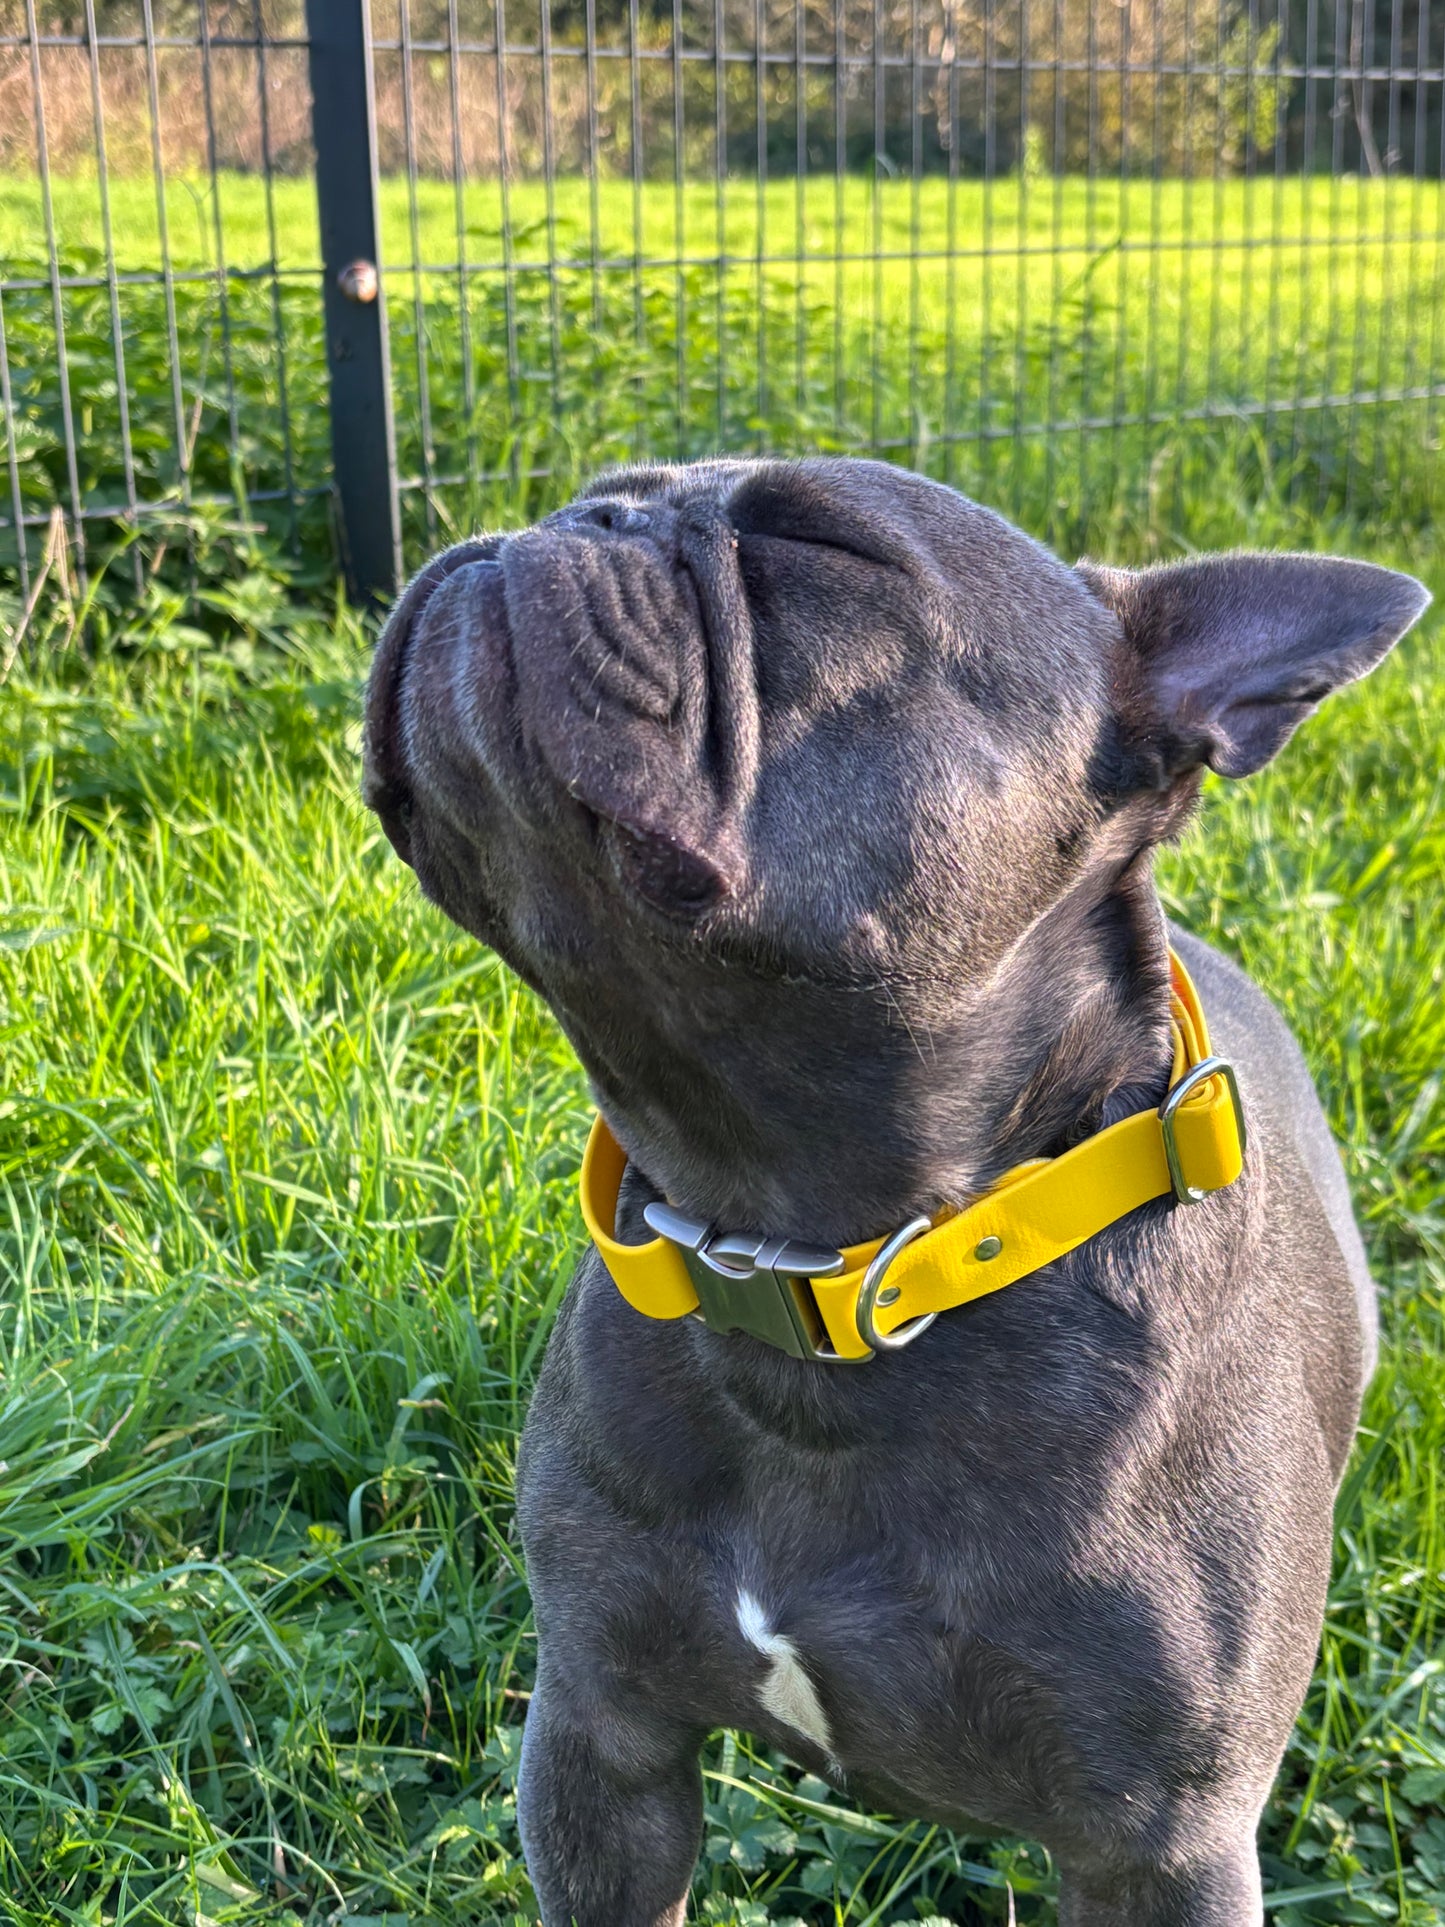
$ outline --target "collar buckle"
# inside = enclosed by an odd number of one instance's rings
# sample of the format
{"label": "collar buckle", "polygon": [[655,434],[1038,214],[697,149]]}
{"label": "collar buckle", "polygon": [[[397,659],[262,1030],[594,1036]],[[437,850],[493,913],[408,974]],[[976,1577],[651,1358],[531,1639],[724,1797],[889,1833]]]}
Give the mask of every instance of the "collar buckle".
{"label": "collar buckle", "polygon": [[866,1363],[841,1357],[831,1346],[806,1280],[837,1275],[844,1271],[844,1256],[838,1250],[770,1236],[719,1232],[710,1224],[687,1216],[662,1200],[645,1205],[643,1215],[650,1229],[676,1245],[698,1295],[698,1316],[715,1332],[741,1331],[801,1360],[840,1364]]}
{"label": "collar buckle", "polygon": [[1191,1185],[1186,1173],[1176,1134],[1176,1119],[1182,1105],[1195,1090],[1216,1076],[1223,1077],[1230,1100],[1241,1158],[1248,1144],[1244,1110],[1234,1067],[1227,1059],[1210,1054],[1188,1069],[1170,1088],[1159,1108],[1164,1150],[1175,1199],[1182,1204],[1196,1203],[1209,1196],[1216,1187]]}

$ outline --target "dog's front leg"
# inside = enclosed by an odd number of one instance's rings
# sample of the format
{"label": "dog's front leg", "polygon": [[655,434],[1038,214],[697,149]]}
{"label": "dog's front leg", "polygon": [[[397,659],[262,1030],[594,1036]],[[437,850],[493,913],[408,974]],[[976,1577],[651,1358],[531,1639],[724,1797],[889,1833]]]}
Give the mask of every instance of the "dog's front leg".
{"label": "dog's front leg", "polygon": [[1254,1829],[1252,1825],[1231,1840],[1164,1863],[1147,1863],[1106,1854],[1071,1865],[1063,1861],[1058,1927],[1260,1927],[1263,1917],[1260,1871]]}
{"label": "dog's front leg", "polygon": [[525,1854],[545,1927],[681,1927],[702,1831],[702,1796],[698,1757],[701,1735],[606,1694],[580,1689],[548,1668],[543,1658],[525,1725],[517,1807]]}

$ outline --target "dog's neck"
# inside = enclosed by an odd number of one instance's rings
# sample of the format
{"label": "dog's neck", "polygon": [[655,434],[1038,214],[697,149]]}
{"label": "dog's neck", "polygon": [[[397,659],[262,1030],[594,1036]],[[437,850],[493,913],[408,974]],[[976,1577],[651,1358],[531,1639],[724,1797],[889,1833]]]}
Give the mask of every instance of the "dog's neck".
{"label": "dog's neck", "polygon": [[741,1081],[731,1070],[727,1037],[679,1078],[646,1058],[623,1069],[650,1078],[643,1094],[624,1076],[612,1090],[581,1023],[573,1033],[593,1073],[604,1113],[656,1194],[723,1230],[752,1231],[844,1245],[883,1235],[914,1216],[967,1202],[1025,1159],[1055,1154],[1122,1117],[1159,1102],[1167,1085],[1170,1060],[1168,950],[1163,918],[1146,856],[1105,890],[1082,890],[1060,904],[1013,950],[985,988],[918,1031],[903,1012],[879,1033],[876,1006],[867,1010],[867,1042],[852,1039],[837,992],[791,992],[779,1017],[763,999],[758,1022],[774,1017],[773,1035],[746,1040],[771,1072]]}
{"label": "dog's neck", "polygon": [[[945,1204],[963,1204],[1028,1158],[1053,1155],[1121,1118],[1162,1100],[1171,1064],[1167,933],[1146,855],[1105,891],[1081,892],[1033,930],[1000,972],[985,1007],[997,1028],[980,1027],[976,1005],[933,1031],[928,1048],[904,1060],[916,1071],[898,1111],[887,1108],[888,1077],[851,1106],[822,1087],[805,1093],[790,1115],[762,1117],[770,1133],[729,1154],[723,1095],[697,1091],[665,1119],[663,1143],[684,1145],[685,1184],[658,1185],[645,1157],[635,1162],[623,1186],[616,1229],[628,1242],[648,1239],[644,1205],[661,1196],[724,1230],[754,1230],[842,1245],[877,1237]],[[798,1361],[762,1342],[683,1319],[675,1329],[693,1370],[746,1424],[792,1450],[895,1449],[900,1418],[894,1376]],[[826,1106],[826,1134],[809,1128],[814,1110]],[[603,1090],[604,1111],[626,1129],[626,1110],[609,1105]],[[910,1354],[909,1372],[928,1373]]]}

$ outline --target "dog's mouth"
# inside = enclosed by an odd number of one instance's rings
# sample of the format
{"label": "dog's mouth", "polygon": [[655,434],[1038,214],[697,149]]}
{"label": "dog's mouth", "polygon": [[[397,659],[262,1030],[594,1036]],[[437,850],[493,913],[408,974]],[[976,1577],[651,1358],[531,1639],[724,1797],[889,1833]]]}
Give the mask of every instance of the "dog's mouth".
{"label": "dog's mouth", "polygon": [[583,497],[527,531],[462,544],[436,558],[404,594],[380,644],[368,694],[364,794],[394,849],[444,905],[516,835],[537,836],[589,881],[614,879],[626,897],[692,925],[748,881],[746,821],[760,781],[763,703],[804,710],[812,700],[845,701],[858,672],[845,635],[818,664],[809,598],[856,603],[865,630],[895,619],[908,558],[897,540],[830,485],[799,484],[796,471],[741,463],[688,485],[664,476],[623,477],[616,492]]}
{"label": "dog's mouth", "polygon": [[526,825],[603,844],[627,883],[660,907],[694,918],[733,883],[728,829],[752,779],[757,731],[750,623],[736,561],[736,538],[717,510],[687,513],[662,504],[601,500],[582,503],[521,534],[460,546],[437,558],[408,589],[379,646],[368,693],[363,794],[397,853],[423,876],[428,827],[439,819],[473,844],[497,833],[497,804]]}
{"label": "dog's mouth", "polygon": [[407,682],[415,677],[417,649],[429,646],[428,614],[435,599],[460,572],[480,566],[495,568],[498,541],[494,538],[460,545],[435,558],[410,585],[390,618],[377,650],[369,680],[365,709],[362,794],[398,856],[411,866],[415,859],[413,827],[417,803],[416,790],[418,749],[425,761],[426,743],[417,739]]}

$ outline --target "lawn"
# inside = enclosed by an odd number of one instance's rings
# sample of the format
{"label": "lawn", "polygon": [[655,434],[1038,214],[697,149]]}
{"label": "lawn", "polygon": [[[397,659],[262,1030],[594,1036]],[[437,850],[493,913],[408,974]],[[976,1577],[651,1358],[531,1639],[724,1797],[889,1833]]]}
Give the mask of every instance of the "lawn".
{"label": "lawn", "polygon": [[[327,423],[310,184],[173,181],[167,215],[179,284],[119,290],[137,491],[175,506],[100,578],[82,641],[63,602],[42,601],[17,660],[0,645],[0,1892],[0,1917],[21,1927],[512,1927],[533,1921],[511,1792],[534,1655],[510,1504],[515,1441],[547,1330],[580,1242],[573,1181],[589,1118],[581,1076],[544,1008],[425,905],[357,802],[356,715],[370,634],[337,600],[326,501],[260,502],[251,493],[327,482]],[[406,183],[383,183],[398,421],[405,475],[462,478],[406,497],[411,559],[453,530],[536,514],[598,461],[638,451],[883,447],[1016,513],[1034,532],[1125,561],[1244,541],[1368,554],[1420,572],[1445,603],[1436,399],[1294,409],[1293,402],[1440,385],[1445,189],[1407,181],[883,183],[831,180],[728,184],[720,233],[711,184],[645,185],[620,183],[584,183],[518,183],[509,198],[510,276],[496,186],[463,197],[467,272],[456,274],[458,205],[442,183]],[[1274,1923],[1445,1922],[1445,903],[1445,616],[1431,614],[1375,679],[1329,706],[1265,775],[1209,791],[1204,819],[1160,866],[1170,909],[1244,960],[1293,1019],[1340,1134],[1385,1302],[1385,1356],[1340,1508],[1334,1588],[1319,1669],[1261,1835]],[[708,1827],[695,1915],[720,1927],[1052,1921],[1052,1869],[1029,1842],[958,1838],[853,1812],[819,1785],[723,1734],[708,1749]],[[4,304],[20,489],[35,512],[67,492],[53,328],[33,185],[0,178],[0,235]],[[104,286],[66,295],[67,351],[86,500],[124,499],[116,359]],[[103,267],[94,180],[55,181],[62,260],[79,273]],[[155,203],[145,182],[116,180],[112,210],[125,269],[156,262]],[[213,278],[219,210],[224,260],[271,276]],[[179,445],[194,489],[223,507],[182,509]],[[15,577],[0,587],[0,620],[19,620]],[[115,531],[91,524],[93,564]]]}
{"label": "lawn", "polygon": [[[1411,179],[1130,180],[1016,176],[995,182],[846,177],[795,180],[646,182],[517,180],[504,201],[497,182],[383,181],[381,224],[409,553],[480,520],[541,506],[601,460],[726,447],[880,449],[1004,504],[1062,540],[1177,538],[1211,477],[1314,516],[1384,510],[1396,526],[1433,513],[1445,286],[1445,187]],[[120,284],[121,368],[113,342],[95,176],[57,177],[53,212],[61,266],[99,281],[62,298],[82,499],[93,505],[127,501],[119,396],[127,395],[138,499],[254,495],[250,510],[314,561],[329,552],[325,504],[259,500],[325,486],[330,456],[312,183],[224,172],[169,180],[165,211],[175,282]],[[32,513],[70,495],[41,204],[32,178],[0,175],[0,260],[20,491]],[[156,194],[147,179],[115,177],[109,202],[119,273],[154,271],[162,262]],[[183,515],[147,535],[182,553]]]}
{"label": "lawn", "polygon": [[[356,702],[368,638],[346,612],[297,601],[254,548],[231,548],[231,583],[187,610],[159,593],[88,661],[53,638],[42,668],[18,665],[0,692],[0,1038],[0,1591],[0,1913],[20,1927],[363,1922],[365,1927],[510,1927],[533,1920],[511,1791],[534,1654],[510,1505],[516,1436],[546,1331],[580,1241],[573,1179],[588,1120],[582,1081],[546,1011],[423,903],[357,802]],[[1170,909],[1243,959],[1294,1019],[1344,1147],[1385,1303],[1386,1351],[1340,1508],[1334,1584],[1320,1667],[1262,1831],[1273,1922],[1445,1921],[1445,1206],[1445,998],[1442,622],[1430,617],[1377,676],[1318,716],[1272,770],[1242,786],[1212,785],[1203,822],[1161,866]],[[723,1734],[709,1747],[707,1839],[695,1896],[700,1921],[862,1927],[953,1921],[1052,1920],[1052,1870],[1028,1842],[962,1839],[853,1812],[822,1787]],[[1445,597],[1445,550],[1424,538],[1319,528],[1318,539],[1416,567]],[[1186,536],[1279,540],[1278,510],[1200,500]]]}

